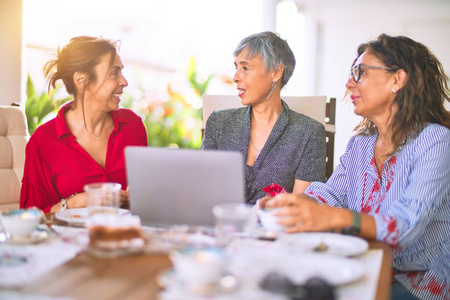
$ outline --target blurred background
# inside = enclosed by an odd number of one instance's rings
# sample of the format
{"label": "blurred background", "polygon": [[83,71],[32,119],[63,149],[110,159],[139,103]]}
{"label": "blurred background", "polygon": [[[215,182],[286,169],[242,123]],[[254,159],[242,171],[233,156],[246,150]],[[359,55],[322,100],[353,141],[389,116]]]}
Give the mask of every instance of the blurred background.
{"label": "blurred background", "polygon": [[237,94],[232,79],[235,70],[232,52],[242,38],[257,32],[269,30],[279,33],[293,49],[297,62],[295,73],[282,93],[290,96],[323,95],[337,98],[335,165],[360,118],[354,115],[351,103],[342,101],[349,70],[359,44],[375,38],[381,33],[408,36],[427,45],[441,61],[448,75],[450,67],[450,0],[225,0],[124,0],[0,0],[0,43],[2,47],[0,58],[0,86],[4,95],[0,98],[0,105],[8,105],[13,102],[28,103],[28,111],[30,132],[41,123],[54,116],[55,107],[50,105],[45,111],[37,103],[53,103],[57,100],[66,101],[68,97],[63,88],[46,95],[47,85],[42,73],[43,64],[54,56],[58,47],[67,44],[72,37],[82,35],[97,36],[120,41],[120,54],[125,65],[124,74],[129,82],[121,106],[131,108],[141,116],[146,124],[151,145],[198,148],[201,142],[200,127],[203,94]]}

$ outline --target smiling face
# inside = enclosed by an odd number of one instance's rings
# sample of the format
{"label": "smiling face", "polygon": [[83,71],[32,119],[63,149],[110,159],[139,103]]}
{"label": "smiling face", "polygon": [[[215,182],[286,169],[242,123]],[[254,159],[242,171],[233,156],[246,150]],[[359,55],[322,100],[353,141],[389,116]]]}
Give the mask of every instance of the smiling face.
{"label": "smiling face", "polygon": [[266,72],[264,66],[263,60],[258,55],[250,59],[247,56],[247,49],[245,49],[236,56],[235,61],[236,72],[232,80],[237,84],[238,94],[241,99],[241,103],[244,105],[254,105],[262,102],[267,98],[270,93],[272,84],[274,77],[274,72]]}
{"label": "smiling face", "polygon": [[[389,118],[390,115],[395,113],[396,106],[391,108],[395,95],[392,90],[395,86],[395,74],[381,69],[370,69],[361,67],[361,76],[359,82],[355,82],[353,78],[349,77],[346,86],[350,93],[350,97],[354,106],[354,111],[356,114],[375,122],[374,119],[383,118]],[[385,67],[381,61],[374,55],[366,51],[359,57],[355,63],[355,65],[362,64],[373,66]]]}
{"label": "smiling face", "polygon": [[99,64],[94,68],[97,76],[96,80],[86,88],[85,99],[92,102],[97,106],[106,111],[118,110],[121,97],[120,99],[124,87],[128,86],[128,83],[122,73],[123,65],[119,55],[115,54],[112,63],[110,63],[112,54],[108,53],[101,56]]}

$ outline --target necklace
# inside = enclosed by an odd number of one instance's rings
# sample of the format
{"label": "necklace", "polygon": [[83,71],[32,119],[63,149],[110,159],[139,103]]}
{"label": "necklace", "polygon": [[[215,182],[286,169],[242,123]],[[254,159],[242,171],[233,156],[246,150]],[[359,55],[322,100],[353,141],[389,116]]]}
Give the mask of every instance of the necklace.
{"label": "necklace", "polygon": [[256,147],[251,137],[250,136],[250,141],[252,145],[252,146],[256,152],[256,154],[254,156],[255,159],[258,159],[258,157],[262,149],[262,148],[260,149],[256,148]]}
{"label": "necklace", "polygon": [[96,138],[97,142],[100,138],[101,132],[102,134],[103,126],[101,129],[99,135],[97,135],[94,133],[88,130],[86,126],[82,124],[77,120],[75,112],[73,112],[73,115],[75,120],[81,127],[85,129],[85,131],[94,136]]}

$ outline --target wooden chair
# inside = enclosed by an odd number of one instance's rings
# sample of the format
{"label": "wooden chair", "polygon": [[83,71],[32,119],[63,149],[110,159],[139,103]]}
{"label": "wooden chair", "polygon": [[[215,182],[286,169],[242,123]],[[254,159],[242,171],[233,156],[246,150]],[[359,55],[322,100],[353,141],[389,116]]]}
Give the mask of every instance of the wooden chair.
{"label": "wooden chair", "polygon": [[[289,96],[291,97],[281,97],[289,106],[293,110],[308,116],[320,122],[325,126],[326,134],[326,143],[327,147],[326,152],[326,177],[329,178],[334,169],[334,138],[336,130],[335,125],[336,98],[331,98],[327,100],[327,96],[309,96],[295,97]],[[203,133],[206,121],[211,113],[216,110],[231,108],[242,107],[240,100],[236,95],[205,95],[203,97],[203,109],[201,130],[203,135]]]}
{"label": "wooden chair", "polygon": [[0,210],[15,209],[19,208],[20,190],[24,167],[25,155],[25,148],[29,137],[27,129],[27,124],[24,109],[14,104],[11,106],[0,106],[0,192]]}

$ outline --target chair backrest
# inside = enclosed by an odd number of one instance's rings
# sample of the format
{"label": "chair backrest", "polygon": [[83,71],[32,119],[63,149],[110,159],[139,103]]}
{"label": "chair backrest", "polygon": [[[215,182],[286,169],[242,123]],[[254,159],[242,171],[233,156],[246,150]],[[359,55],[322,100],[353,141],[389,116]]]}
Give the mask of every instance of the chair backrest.
{"label": "chair backrest", "polygon": [[[290,109],[308,116],[322,123],[325,127],[327,139],[327,156],[326,175],[328,179],[334,168],[334,135],[336,131],[335,126],[335,120],[336,98],[331,98],[327,101],[327,96],[302,96],[296,97],[291,96],[282,98],[288,105]],[[214,110],[218,110],[230,108],[242,107],[240,100],[236,95],[205,95],[203,97],[203,119],[201,129],[203,131],[207,120],[209,116]]]}
{"label": "chair backrest", "polygon": [[0,106],[0,210],[19,208],[21,182],[23,174],[25,157],[25,148],[29,137],[27,129],[27,124],[24,109],[20,107],[6,106]]}

